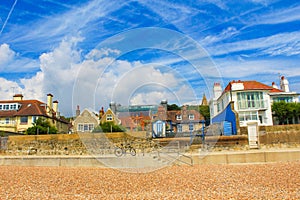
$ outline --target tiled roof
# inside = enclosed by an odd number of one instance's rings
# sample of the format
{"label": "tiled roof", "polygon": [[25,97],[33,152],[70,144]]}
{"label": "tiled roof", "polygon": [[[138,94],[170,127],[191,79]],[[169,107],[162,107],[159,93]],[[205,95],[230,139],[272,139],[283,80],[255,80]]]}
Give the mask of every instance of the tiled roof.
{"label": "tiled roof", "polygon": [[19,103],[21,104],[21,108],[20,106],[19,110],[0,110],[0,117],[19,116],[47,116],[46,109],[46,104],[40,101],[36,100],[2,100],[1,102],[0,100],[0,104],[9,103]]}
{"label": "tiled roof", "polygon": [[244,89],[242,90],[268,90],[272,93],[273,92],[283,92],[283,91],[272,87],[256,81],[242,81],[238,80],[240,81],[233,81],[229,82],[229,84],[225,87],[224,92],[226,92],[230,91],[231,87],[232,84],[235,83],[243,83]]}

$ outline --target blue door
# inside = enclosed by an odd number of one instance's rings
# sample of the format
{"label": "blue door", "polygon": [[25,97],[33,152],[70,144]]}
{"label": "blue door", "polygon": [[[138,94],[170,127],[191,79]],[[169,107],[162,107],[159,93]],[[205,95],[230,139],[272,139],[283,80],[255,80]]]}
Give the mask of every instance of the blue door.
{"label": "blue door", "polygon": [[232,126],[231,122],[227,121],[224,121],[223,124],[224,135],[228,136],[232,135]]}

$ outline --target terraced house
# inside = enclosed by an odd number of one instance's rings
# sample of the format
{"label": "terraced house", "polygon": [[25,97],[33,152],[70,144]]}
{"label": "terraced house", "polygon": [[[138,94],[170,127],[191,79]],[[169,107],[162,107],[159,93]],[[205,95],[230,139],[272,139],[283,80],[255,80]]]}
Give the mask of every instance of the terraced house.
{"label": "terraced house", "polygon": [[13,96],[13,100],[0,100],[0,131],[6,132],[17,133],[23,133],[30,127],[32,127],[34,122],[39,118],[43,118],[49,121],[51,125],[55,126],[59,133],[67,133],[69,128],[69,123],[61,118],[58,109],[58,100],[52,101],[54,95],[50,94],[47,95],[47,103],[42,102],[38,100],[24,100],[22,94],[17,94]]}

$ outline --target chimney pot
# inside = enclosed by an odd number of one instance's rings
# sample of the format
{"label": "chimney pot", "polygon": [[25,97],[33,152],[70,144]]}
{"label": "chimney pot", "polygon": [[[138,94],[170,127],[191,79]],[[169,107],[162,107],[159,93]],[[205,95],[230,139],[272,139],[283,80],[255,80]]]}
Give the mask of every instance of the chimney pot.
{"label": "chimney pot", "polygon": [[18,101],[19,100],[23,100],[23,95],[21,94],[16,94],[13,96],[13,100]]}

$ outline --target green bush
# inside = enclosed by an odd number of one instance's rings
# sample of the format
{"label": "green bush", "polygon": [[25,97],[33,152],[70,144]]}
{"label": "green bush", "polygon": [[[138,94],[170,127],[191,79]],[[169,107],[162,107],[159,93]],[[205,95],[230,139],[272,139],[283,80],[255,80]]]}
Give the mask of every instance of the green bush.
{"label": "green bush", "polygon": [[111,132],[125,132],[126,130],[123,126],[119,125],[116,125],[111,122],[106,122],[102,123],[98,126],[94,128],[93,132],[95,133],[96,132],[106,132],[104,133]]}
{"label": "green bush", "polygon": [[30,135],[45,134],[55,134],[57,133],[57,129],[53,126],[51,126],[50,122],[46,120],[43,118],[38,118],[34,124],[33,127],[31,127],[26,130],[26,134]]}

